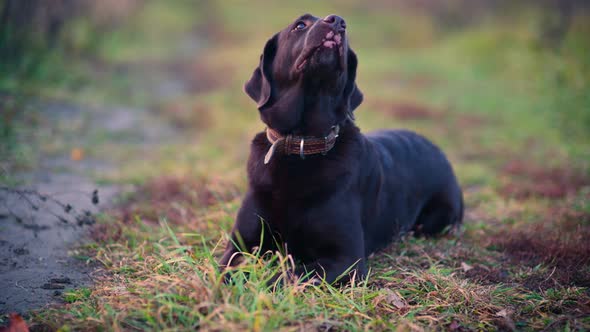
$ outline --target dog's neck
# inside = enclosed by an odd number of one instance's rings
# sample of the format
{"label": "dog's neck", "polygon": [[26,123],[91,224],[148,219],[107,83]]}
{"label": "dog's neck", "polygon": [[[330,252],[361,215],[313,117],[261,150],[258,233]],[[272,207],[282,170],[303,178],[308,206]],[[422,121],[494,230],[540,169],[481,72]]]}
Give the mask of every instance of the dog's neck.
{"label": "dog's neck", "polygon": [[313,80],[308,77],[299,78],[297,82],[291,82],[285,85],[278,85],[273,93],[273,101],[268,105],[259,109],[261,113],[261,118],[266,125],[284,136],[291,135],[306,137],[323,137],[329,134],[332,127],[336,125],[344,126],[347,118],[351,119],[347,100],[344,96],[344,76],[338,76],[333,79],[319,79]]}
{"label": "dog's neck", "polygon": [[346,126],[347,115],[346,106],[341,95],[330,91],[317,90],[313,91],[307,90],[304,95],[304,102],[302,106],[301,118],[297,127],[292,130],[292,134],[301,136],[314,137],[323,137],[329,134],[332,128],[337,125],[341,127]]}

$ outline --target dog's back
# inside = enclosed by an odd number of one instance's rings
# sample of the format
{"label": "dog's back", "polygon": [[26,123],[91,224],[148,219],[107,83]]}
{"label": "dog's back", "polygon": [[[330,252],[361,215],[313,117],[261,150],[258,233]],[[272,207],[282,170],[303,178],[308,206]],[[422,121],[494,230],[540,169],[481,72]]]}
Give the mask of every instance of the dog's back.
{"label": "dog's back", "polygon": [[379,188],[374,195],[363,195],[364,200],[363,219],[372,222],[364,222],[365,242],[373,245],[366,248],[368,254],[391,242],[392,238],[411,230],[419,234],[432,235],[442,231],[449,226],[460,223],[463,215],[462,193],[449,162],[441,150],[423,136],[407,130],[383,130],[366,134],[367,154],[364,159],[374,161],[365,172],[374,174],[366,178],[370,186]]}

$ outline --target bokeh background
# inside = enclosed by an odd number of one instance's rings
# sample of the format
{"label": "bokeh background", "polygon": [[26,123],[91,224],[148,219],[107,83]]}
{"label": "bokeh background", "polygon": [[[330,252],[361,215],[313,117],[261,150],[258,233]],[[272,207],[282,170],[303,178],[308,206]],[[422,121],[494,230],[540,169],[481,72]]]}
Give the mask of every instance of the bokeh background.
{"label": "bokeh background", "polygon": [[[320,15],[338,13],[350,22],[350,43],[360,56],[359,83],[366,95],[366,102],[358,112],[359,124],[366,129],[382,126],[402,126],[425,130],[445,147],[452,144],[452,153],[489,155],[506,154],[562,154],[548,159],[556,162],[566,157],[586,157],[590,117],[590,74],[588,6],[585,1],[504,1],[500,0],[442,1],[299,2],[292,4],[257,1],[250,2],[180,1],[169,3],[148,0],[96,1],[75,0],[29,1],[4,0],[1,5],[0,36],[0,89],[2,93],[2,145],[0,150],[6,175],[19,167],[34,164],[39,149],[44,149],[43,135],[47,113],[39,110],[44,102],[100,106],[130,106],[155,115],[190,134],[212,133],[211,141],[201,136],[202,145],[233,149],[239,146],[234,162],[221,162],[227,166],[241,163],[245,154],[242,143],[259,127],[253,105],[241,91],[241,86],[255,65],[265,40],[304,11]],[[99,120],[92,130],[79,133],[73,142],[61,142],[57,145],[80,144],[102,127]],[[80,146],[91,154],[97,139]]]}
{"label": "bokeh background", "polygon": [[[366,99],[356,111],[357,122],[363,131],[381,128],[408,128],[419,132],[441,145],[451,159],[465,192],[467,211],[462,245],[443,259],[436,254],[458,245],[454,242],[410,242],[392,251],[402,259],[373,261],[373,269],[389,267],[407,272],[408,267],[417,279],[381,280],[377,286],[399,287],[404,309],[397,308],[397,321],[424,327],[468,328],[585,326],[590,282],[590,225],[590,4],[583,0],[435,0],[339,1],[73,0],[0,0],[0,184],[11,186],[35,187],[42,182],[54,189],[75,190],[77,184],[100,186],[101,191],[125,193],[113,196],[112,218],[101,219],[92,239],[96,245],[85,257],[99,260],[110,273],[123,272],[105,257],[118,257],[133,267],[130,278],[137,272],[164,273],[147,263],[137,268],[138,243],[164,242],[170,230],[157,228],[164,217],[175,232],[198,233],[203,243],[188,236],[182,239],[199,251],[205,244],[214,245],[230,227],[246,186],[245,164],[252,136],[263,128],[254,103],[242,91],[242,84],[251,76],[266,40],[303,13],[342,15],[347,22],[350,44],[359,57],[358,84]],[[80,317],[91,316],[106,325],[128,320],[145,328],[172,326],[180,321],[164,315],[156,321],[140,320],[138,312],[153,315],[149,302],[171,310],[208,300],[212,307],[227,304],[209,293],[205,298],[176,299],[173,306],[148,296],[125,294],[134,305],[126,309],[105,298],[97,289],[119,286],[111,279],[70,300],[70,324],[91,324]],[[457,299],[453,311],[444,311],[450,300],[440,293],[425,303],[423,289],[413,284],[450,277],[448,271],[457,271],[457,285],[476,285],[468,291],[489,293],[509,284],[519,291],[494,295],[494,299],[472,298],[473,313],[467,313]],[[243,320],[200,316],[198,311],[187,320],[224,327],[254,327],[256,311],[245,310]],[[321,323],[315,312],[305,316],[310,303],[305,300],[295,307],[302,316],[282,316],[274,322],[301,320]],[[444,267],[441,273],[403,259],[408,252],[423,257],[425,251],[433,258],[426,265]],[[334,312],[328,315],[345,329],[357,324],[384,324],[358,317],[350,321]],[[53,327],[63,311],[35,318]],[[161,279],[153,291],[170,290]],[[172,269],[179,279],[186,281],[182,272]],[[510,314],[497,314],[508,305]]]}

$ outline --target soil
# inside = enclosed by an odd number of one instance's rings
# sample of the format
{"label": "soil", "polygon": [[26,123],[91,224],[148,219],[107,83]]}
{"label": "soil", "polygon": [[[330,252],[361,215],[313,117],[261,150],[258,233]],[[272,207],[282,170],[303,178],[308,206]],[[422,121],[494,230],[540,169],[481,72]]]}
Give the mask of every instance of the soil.
{"label": "soil", "polygon": [[[50,302],[61,300],[62,293],[70,289],[90,285],[92,278],[92,268],[79,259],[72,257],[69,250],[77,245],[86,233],[90,225],[78,225],[74,215],[65,214],[59,205],[49,202],[40,202],[34,198],[28,198],[40,207],[35,211],[26,199],[11,193],[1,192],[0,199],[3,203],[0,208],[2,231],[0,237],[0,314],[15,312],[23,313],[29,310],[39,308]],[[87,210],[94,214],[103,206],[109,205],[117,189],[110,186],[96,186],[93,182],[86,178],[69,174],[49,174],[35,179],[35,185],[31,188],[43,194],[64,193],[55,197],[80,210]],[[98,187],[103,204],[93,205],[90,198],[92,191]],[[58,219],[54,214],[63,215],[67,223]]]}
{"label": "soil", "polygon": [[[0,188],[0,315],[16,312],[25,314],[29,311],[63,301],[63,293],[69,290],[91,285],[96,268],[87,264],[84,257],[78,257],[77,248],[87,242],[100,228],[93,225],[93,218],[115,202],[119,194],[128,188],[120,185],[99,185],[97,181],[102,175],[114,172],[125,163],[124,157],[104,151],[104,146],[113,145],[147,153],[153,148],[179,140],[181,135],[173,123],[153,110],[129,107],[101,107],[77,104],[68,100],[36,100],[34,106],[39,111],[41,137],[48,138],[41,142],[29,142],[40,153],[36,156],[37,164],[32,169],[13,176],[22,186],[8,190]],[[177,57],[170,58],[169,64],[158,71],[140,63],[129,71],[129,77],[137,83],[134,88],[146,90],[155,104],[158,100],[186,96],[190,90],[190,82],[165,68],[179,68],[187,65],[187,54],[194,55],[200,43],[191,35],[183,44]],[[78,147],[88,147],[96,150],[92,158],[88,158]],[[92,199],[93,190],[98,190],[98,203]],[[44,201],[38,194],[49,198]],[[190,53],[185,49],[190,45]],[[50,148],[39,148],[44,145]]]}

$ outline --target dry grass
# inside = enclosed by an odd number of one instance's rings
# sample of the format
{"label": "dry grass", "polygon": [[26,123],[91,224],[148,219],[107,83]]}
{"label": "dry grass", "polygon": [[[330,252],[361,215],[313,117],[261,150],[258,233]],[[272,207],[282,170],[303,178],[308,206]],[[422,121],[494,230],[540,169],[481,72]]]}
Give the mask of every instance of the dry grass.
{"label": "dry grass", "polygon": [[[158,226],[136,214],[135,222],[125,222],[118,240],[111,238],[89,249],[102,267],[95,287],[86,295],[74,294],[64,308],[46,311],[35,318],[40,327],[53,329],[64,325],[74,329],[99,330],[103,328],[133,330],[182,328],[209,330],[310,330],[389,330],[395,328],[406,330],[438,329],[459,330],[488,330],[588,328],[590,308],[586,271],[590,268],[587,241],[588,228],[569,229],[567,220],[572,217],[561,218],[557,233],[550,231],[554,213],[548,213],[543,224],[497,225],[482,235],[470,224],[461,236],[449,236],[433,240],[408,237],[370,258],[371,275],[366,283],[355,283],[340,289],[325,284],[318,286],[295,282],[276,290],[266,282],[276,274],[292,267],[290,260],[279,254],[251,255],[233,274],[233,284],[224,284],[216,264],[223,242],[219,242],[220,228],[210,226],[214,219],[200,218],[187,222],[182,215],[172,210],[161,218]],[[191,179],[162,179],[140,188],[131,205],[162,203],[160,211],[166,211],[166,206],[211,208],[231,220],[237,204],[222,212],[228,198],[220,195],[215,202],[190,194],[199,185],[191,186]],[[103,221],[106,227],[120,224],[121,218]],[[570,200],[568,208],[559,211],[573,211],[575,204]],[[553,212],[554,208],[536,212]]]}
{"label": "dry grass", "polygon": [[[324,284],[317,286],[295,282],[276,289],[266,284],[272,276],[291,267],[289,258],[277,253],[254,253],[233,273],[233,284],[223,284],[216,262],[244,192],[244,168],[249,138],[262,127],[254,106],[240,91],[240,86],[257,63],[259,50],[270,33],[295,16],[291,4],[272,5],[255,1],[240,9],[220,3],[208,13],[217,19],[205,29],[220,37],[186,70],[196,75],[195,99],[156,103],[168,118],[200,130],[199,145],[187,152],[186,146],[172,147],[172,156],[194,154],[196,158],[176,163],[174,170],[154,162],[152,174],[163,174],[144,179],[132,196],[101,220],[92,234],[94,242],[85,248],[91,261],[100,265],[94,287],[65,294],[66,305],[35,313],[30,321],[36,329],[91,330],[224,330],[286,331],[309,330],[335,331],[438,330],[590,330],[590,259],[589,184],[584,162],[574,158],[563,167],[546,166],[543,160],[566,154],[575,144],[554,134],[551,123],[537,122],[537,104],[529,104],[532,95],[519,93],[518,82],[528,82],[530,77],[470,76],[460,49],[453,54],[445,44],[431,49],[394,52],[379,39],[369,39],[376,30],[366,19],[380,10],[363,12],[347,1],[341,7],[353,32],[356,21],[365,22],[352,37],[361,62],[359,83],[368,101],[355,112],[362,130],[386,127],[405,127],[424,133],[446,149],[465,189],[466,211],[465,227],[460,234],[427,240],[409,236],[369,258],[371,273],[367,282],[356,282],[340,289]],[[235,19],[263,9],[274,12],[269,22],[247,22]],[[311,12],[326,12],[325,3],[308,3]],[[409,82],[400,91],[388,84],[393,78]],[[211,76],[211,68],[218,68],[225,80]]]}

